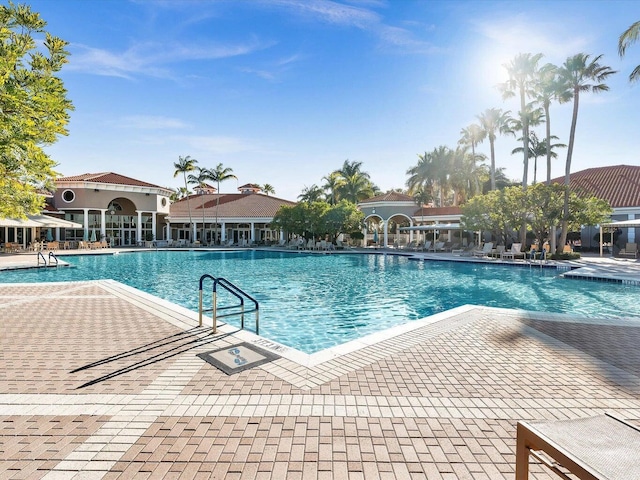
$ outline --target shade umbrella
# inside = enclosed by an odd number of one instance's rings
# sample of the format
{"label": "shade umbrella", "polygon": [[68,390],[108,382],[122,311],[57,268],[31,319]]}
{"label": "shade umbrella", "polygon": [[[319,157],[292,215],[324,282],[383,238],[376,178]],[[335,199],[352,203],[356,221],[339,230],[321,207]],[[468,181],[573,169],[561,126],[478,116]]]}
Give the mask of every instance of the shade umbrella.
{"label": "shade umbrella", "polygon": [[96,232],[94,228],[92,231],[92,232],[90,240],[91,242],[95,242],[96,240]]}
{"label": "shade umbrella", "polygon": [[50,229],[48,229],[46,235],[46,240],[49,242],[53,241],[53,237]]}
{"label": "shade umbrella", "polygon": [[373,242],[377,244],[379,239],[378,235],[378,231],[376,230],[374,230],[373,237]]}

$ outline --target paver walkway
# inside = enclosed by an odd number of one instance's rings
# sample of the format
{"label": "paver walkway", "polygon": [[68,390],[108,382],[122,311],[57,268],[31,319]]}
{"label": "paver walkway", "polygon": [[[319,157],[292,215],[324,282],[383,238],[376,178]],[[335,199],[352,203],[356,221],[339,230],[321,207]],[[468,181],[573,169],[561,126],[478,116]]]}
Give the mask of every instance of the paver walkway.
{"label": "paver walkway", "polygon": [[[559,315],[527,314],[501,309],[462,307],[414,329],[336,357],[285,356],[275,361],[228,376],[195,355],[257,338],[245,332],[236,335],[223,328],[216,336],[207,328],[197,326],[197,315],[111,281],[0,286],[1,349],[0,404],[0,479],[135,478],[322,479],[512,479],[515,472],[515,424],[519,420],[576,418],[610,411],[640,426],[640,327],[625,321],[562,322]],[[557,479],[540,466],[533,465],[531,479]]]}

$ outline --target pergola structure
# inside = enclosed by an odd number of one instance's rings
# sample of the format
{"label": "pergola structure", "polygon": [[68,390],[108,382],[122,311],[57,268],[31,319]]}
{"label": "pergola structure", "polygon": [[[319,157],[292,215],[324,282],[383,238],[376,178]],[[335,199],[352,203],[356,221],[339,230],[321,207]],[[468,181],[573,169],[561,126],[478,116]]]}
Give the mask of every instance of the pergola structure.
{"label": "pergola structure", "polygon": [[[600,257],[604,256],[603,255],[603,245],[604,229],[613,228],[640,228],[640,219],[634,219],[632,220],[626,220],[607,223],[600,224]],[[613,254],[613,249],[611,251]],[[613,245],[613,241],[611,242]],[[610,235],[613,236],[613,234]]]}

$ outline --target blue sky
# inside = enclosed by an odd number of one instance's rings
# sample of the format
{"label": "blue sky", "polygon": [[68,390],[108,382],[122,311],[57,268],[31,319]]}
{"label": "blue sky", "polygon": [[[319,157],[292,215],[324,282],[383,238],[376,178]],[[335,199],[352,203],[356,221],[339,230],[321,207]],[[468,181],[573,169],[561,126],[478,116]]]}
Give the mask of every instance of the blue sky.
{"label": "blue sky", "polygon": [[[609,79],[610,92],[582,96],[572,171],[601,165],[639,164],[638,113],[640,109],[640,84],[629,84],[628,75],[640,61],[640,43],[630,47],[622,60],[617,53],[617,37],[640,17],[640,1],[465,1],[357,0],[338,2],[319,0],[210,1],[204,0],[35,0],[29,3],[48,23],[47,30],[69,42],[70,61],[61,74],[75,107],[69,127],[69,135],[47,149],[63,175],[112,171],[171,188],[180,186],[180,179],[173,178],[173,163],[187,154],[209,169],[220,163],[232,169],[238,178],[221,184],[221,192],[235,192],[238,185],[253,183],[274,185],[277,197],[295,200],[304,187],[323,184],[322,177],[341,166],[344,160],[357,161],[383,191],[406,186],[406,171],[417,163],[417,155],[441,145],[455,147],[462,129],[489,107],[518,111],[515,100],[504,101],[494,85],[506,79],[504,65],[518,53],[544,53],[543,61],[560,64],[573,53],[603,54],[602,63],[620,72]],[[522,178],[522,157],[509,154],[518,144],[512,136],[497,139],[497,167],[504,167],[509,178]],[[571,105],[552,105],[552,133],[568,144]],[[564,149],[552,168],[553,177],[564,174]],[[489,154],[487,142],[477,150]],[[538,180],[547,174],[541,165]]]}

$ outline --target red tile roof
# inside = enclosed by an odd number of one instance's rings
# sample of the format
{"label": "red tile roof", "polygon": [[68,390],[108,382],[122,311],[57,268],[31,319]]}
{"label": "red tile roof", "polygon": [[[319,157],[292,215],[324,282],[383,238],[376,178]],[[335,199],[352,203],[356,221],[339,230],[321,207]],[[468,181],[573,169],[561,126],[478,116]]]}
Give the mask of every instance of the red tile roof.
{"label": "red tile roof", "polygon": [[361,204],[389,201],[393,202],[394,201],[414,201],[414,198],[412,196],[404,194],[397,192],[390,192],[383,194],[358,202]]}
{"label": "red tile roof", "polygon": [[[619,165],[604,167],[592,168],[570,174],[570,188],[578,194],[585,192],[608,201],[613,208],[632,207],[640,207],[640,166]],[[564,183],[564,177],[553,178],[552,183]]]}
{"label": "red tile roof", "polygon": [[[244,194],[238,193],[236,194],[220,194],[190,195],[190,201],[191,213],[194,218],[202,217],[203,199],[206,218],[214,218],[216,214],[220,218],[231,218],[244,217],[248,218],[273,217],[282,205],[292,206],[297,203],[258,193]],[[188,217],[188,207],[186,198],[170,205],[170,217]],[[219,196],[219,204],[217,201]]]}
{"label": "red tile roof", "polygon": [[449,206],[447,207],[425,207],[418,209],[415,213],[416,216],[428,216],[451,215],[461,215],[462,213],[461,208],[457,206]]}
{"label": "red tile roof", "polygon": [[89,182],[121,185],[167,189],[163,187],[138,180],[112,172],[103,172],[101,173],[87,173],[79,175],[64,177],[57,179],[57,182]]}

